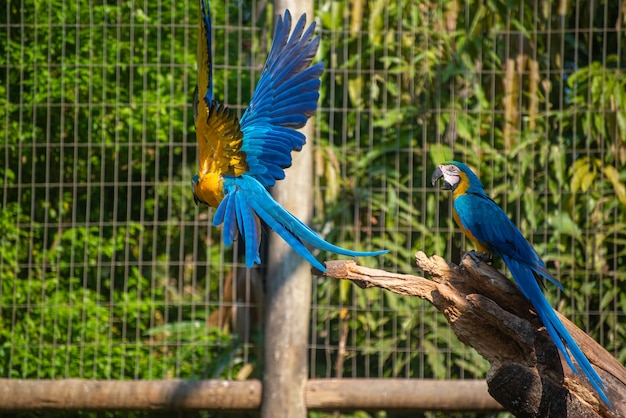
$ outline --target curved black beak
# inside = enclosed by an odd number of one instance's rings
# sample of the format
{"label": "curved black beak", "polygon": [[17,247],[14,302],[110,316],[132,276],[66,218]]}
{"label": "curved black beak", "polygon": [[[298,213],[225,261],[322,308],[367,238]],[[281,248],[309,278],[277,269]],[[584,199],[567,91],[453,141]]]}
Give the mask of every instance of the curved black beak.
{"label": "curved black beak", "polygon": [[437,167],[432,174],[431,178],[431,182],[432,186],[435,186],[439,179],[440,179],[443,177],[443,173],[439,166]]}
{"label": "curved black beak", "polygon": [[431,177],[432,186],[435,186],[439,179],[444,178],[443,185],[442,183],[441,189],[444,190],[451,190],[454,188],[453,187],[449,182],[445,180],[444,175],[440,167],[437,167],[434,171]]}

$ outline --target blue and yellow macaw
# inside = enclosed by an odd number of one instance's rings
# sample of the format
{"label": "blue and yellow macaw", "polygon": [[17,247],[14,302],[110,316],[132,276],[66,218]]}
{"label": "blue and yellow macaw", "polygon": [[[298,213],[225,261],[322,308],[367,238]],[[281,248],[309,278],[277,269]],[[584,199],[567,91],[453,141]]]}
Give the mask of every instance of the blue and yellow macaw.
{"label": "blue and yellow macaw", "polygon": [[325,271],[325,267],[308,251],[303,241],[323,250],[347,256],[372,256],[384,254],[388,251],[366,252],[350,251],[328,243],[302,222],[278,204],[266,190],[285,177],[284,169],[292,165],[291,152],[301,150],[306,138],[298,131],[316,111],[323,63],[311,64],[319,45],[319,38],[314,36],[315,22],[305,30],[305,16],[300,17],[290,37],[292,19],[288,10],[283,19],[279,17],[268,58],[250,103],[240,121],[223,105],[214,100],[212,74],[211,16],[208,1],[199,0],[198,49],[198,77],[194,103],[194,118],[199,151],[199,172],[191,179],[195,204],[202,202],[216,209],[213,221],[214,226],[222,224],[224,244],[229,247],[240,232],[245,242],[245,255],[247,268],[260,262],[261,220],[276,232],[302,257],[319,270]]}
{"label": "blue and yellow macaw", "polygon": [[561,285],[546,268],[544,263],[533,248],[505,213],[493,200],[488,197],[479,178],[465,164],[455,161],[448,161],[437,167],[431,176],[433,186],[443,177],[442,189],[452,191],[453,201],[453,216],[456,223],[467,237],[474,243],[478,252],[502,258],[525,297],[531,302],[555,344],[573,371],[579,373],[572,360],[573,357],[603,401],[610,406],[610,402],[604,391],[605,385],[600,377],[560,320],[543,294],[538,281],[544,278],[563,289]]}

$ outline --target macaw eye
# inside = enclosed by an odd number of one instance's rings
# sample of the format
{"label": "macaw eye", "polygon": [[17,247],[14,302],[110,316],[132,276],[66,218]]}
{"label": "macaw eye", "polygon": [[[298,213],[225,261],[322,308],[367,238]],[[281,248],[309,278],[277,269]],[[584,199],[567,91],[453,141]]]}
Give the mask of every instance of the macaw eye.
{"label": "macaw eye", "polygon": [[446,168],[447,174],[454,175],[458,175],[458,168],[454,166],[446,166]]}

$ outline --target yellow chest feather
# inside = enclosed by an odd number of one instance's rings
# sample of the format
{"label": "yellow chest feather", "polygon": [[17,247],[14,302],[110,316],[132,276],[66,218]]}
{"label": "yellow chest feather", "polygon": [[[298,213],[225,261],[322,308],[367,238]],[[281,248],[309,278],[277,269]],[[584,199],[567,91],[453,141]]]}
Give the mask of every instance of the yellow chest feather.
{"label": "yellow chest feather", "polygon": [[[455,222],[468,239],[470,239],[474,243],[477,252],[484,253],[489,253],[489,252],[485,244],[480,242],[474,235],[472,232],[464,227],[456,210],[453,204],[453,218]],[[464,195],[469,188],[469,182],[466,174],[461,172],[460,175],[461,179],[457,187],[453,192],[453,200],[460,196]]]}

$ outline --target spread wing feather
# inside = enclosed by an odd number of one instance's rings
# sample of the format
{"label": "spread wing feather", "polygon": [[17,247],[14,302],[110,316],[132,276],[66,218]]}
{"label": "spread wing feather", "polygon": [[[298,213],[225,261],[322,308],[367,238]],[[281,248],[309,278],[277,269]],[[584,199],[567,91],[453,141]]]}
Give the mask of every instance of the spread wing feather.
{"label": "spread wing feather", "polygon": [[305,32],[305,16],[300,17],[290,37],[292,17],[287,10],[283,19],[279,17],[271,49],[260,79],[251,101],[241,119],[241,129],[245,136],[241,150],[246,153],[246,159],[249,169],[248,173],[266,187],[274,185],[276,180],[284,179],[284,169],[292,164],[291,151],[300,151],[305,143],[305,135],[293,129],[301,128],[315,111],[319,97],[320,77],[323,71],[323,63],[311,65],[319,44],[319,38],[313,38],[315,27],[313,22]]}
{"label": "spread wing feather", "polygon": [[[194,114],[197,140],[198,144],[199,174],[214,173],[216,178],[222,175],[237,175],[247,170],[245,156],[241,151],[243,134],[238,120],[225,106],[213,101],[212,52],[210,6],[203,0],[199,0],[198,46],[197,51],[198,68],[197,75],[198,82],[194,96]],[[217,195],[217,183],[200,191],[200,194],[209,193]],[[217,199],[213,195],[213,199],[206,198],[204,201],[214,206],[213,201]]]}
{"label": "spread wing feather", "polygon": [[291,152],[301,150],[306,137],[294,129],[301,128],[316,111],[323,64],[311,65],[319,44],[319,38],[314,37],[315,24],[311,24],[305,32],[305,16],[300,17],[290,37],[292,18],[287,10],[284,19],[279,17],[271,49],[261,77],[248,107],[240,121],[223,106],[213,101],[210,16],[208,2],[200,0],[200,15],[198,31],[198,85],[194,99],[194,111],[200,163],[199,174],[192,179],[195,200],[217,208],[212,222],[216,226],[222,224],[224,245],[231,246],[238,233],[244,238],[246,264],[249,268],[260,261],[261,220],[273,229],[301,256],[318,269],[324,271],[324,267],[302,243],[306,242],[323,250],[349,256],[367,256],[383,254],[388,251],[368,252],[350,251],[328,243],[277,203],[266,189],[285,176],[284,169],[292,164]]}
{"label": "spread wing feather", "polygon": [[213,82],[212,71],[213,67],[212,54],[211,19],[209,6],[205,2],[205,0],[199,0],[198,38],[197,47],[197,82],[193,105],[194,105],[194,118],[202,111],[198,108],[203,105],[198,101],[201,97],[204,104],[213,102]]}

